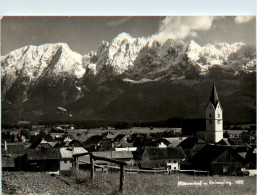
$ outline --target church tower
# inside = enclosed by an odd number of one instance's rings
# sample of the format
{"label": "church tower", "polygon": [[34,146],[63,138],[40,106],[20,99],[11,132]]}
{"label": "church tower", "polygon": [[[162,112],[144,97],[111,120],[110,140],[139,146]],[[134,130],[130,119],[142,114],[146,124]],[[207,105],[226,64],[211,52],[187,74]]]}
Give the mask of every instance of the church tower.
{"label": "church tower", "polygon": [[205,140],[209,142],[214,142],[212,143],[219,142],[222,138],[223,140],[223,110],[220,103],[217,92],[216,87],[214,82],[212,89],[210,98],[206,111],[206,129]]}

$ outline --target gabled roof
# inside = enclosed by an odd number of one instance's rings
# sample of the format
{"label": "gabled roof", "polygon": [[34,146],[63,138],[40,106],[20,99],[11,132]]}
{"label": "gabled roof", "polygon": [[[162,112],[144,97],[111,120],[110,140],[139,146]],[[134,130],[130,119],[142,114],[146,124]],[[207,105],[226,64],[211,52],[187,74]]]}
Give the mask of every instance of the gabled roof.
{"label": "gabled roof", "polygon": [[218,144],[230,146],[231,145],[228,140],[228,138],[225,138],[221,139],[218,143]]}
{"label": "gabled roof", "polygon": [[38,148],[40,149],[28,149],[27,152],[27,159],[30,160],[53,160],[60,159],[60,157],[61,157],[59,148],[43,148],[45,149]]}
{"label": "gabled roof", "polygon": [[126,135],[124,134],[118,134],[113,140],[113,142],[118,142],[122,140],[122,138]]}
{"label": "gabled roof", "polygon": [[145,147],[145,149],[147,153],[149,156],[150,160],[154,160],[171,159],[181,159],[185,157],[185,154],[182,148],[180,147],[170,147],[166,148],[150,147]]}
{"label": "gabled roof", "polygon": [[32,145],[28,148],[35,148],[39,145],[41,144],[44,145],[49,145],[50,147],[54,147],[52,145],[54,144],[51,144],[45,140],[44,139],[40,139],[38,140],[31,144]]}
{"label": "gabled roof", "polygon": [[86,150],[82,147],[72,147],[74,148],[70,147],[64,147],[60,148],[60,153],[62,158],[72,158],[73,155],[80,154],[88,152],[87,150]]}
{"label": "gabled roof", "polygon": [[100,152],[93,152],[93,155],[101,157],[104,157],[114,159],[120,159],[133,158],[133,155],[131,151],[104,151]]}
{"label": "gabled roof", "polygon": [[213,105],[216,109],[217,103],[218,105],[219,100],[216,88],[215,83],[213,83],[213,85],[211,93],[210,100],[209,100]]}
{"label": "gabled roof", "polygon": [[7,149],[6,151],[3,147],[4,147],[3,145],[1,151],[2,153],[3,154],[19,155],[21,155],[25,153],[25,149],[29,146],[24,146],[26,145],[22,142],[23,143],[19,142],[15,142],[17,143],[7,143]]}
{"label": "gabled roof", "polygon": [[172,137],[168,138],[162,138],[165,140],[169,143],[169,147],[174,147],[178,146],[181,142],[187,138],[188,137]]}
{"label": "gabled roof", "polygon": [[206,145],[205,147],[192,157],[191,162],[194,163],[210,163],[214,161],[217,158],[223,153],[228,150],[229,150],[232,155],[236,158],[238,159],[236,160],[242,161],[242,157],[235,152],[232,147],[227,146],[211,145]]}
{"label": "gabled roof", "polygon": [[183,148],[184,149],[190,149],[196,144],[201,144],[206,143],[205,141],[199,138],[193,137],[189,137],[187,138],[181,142],[178,146]]}

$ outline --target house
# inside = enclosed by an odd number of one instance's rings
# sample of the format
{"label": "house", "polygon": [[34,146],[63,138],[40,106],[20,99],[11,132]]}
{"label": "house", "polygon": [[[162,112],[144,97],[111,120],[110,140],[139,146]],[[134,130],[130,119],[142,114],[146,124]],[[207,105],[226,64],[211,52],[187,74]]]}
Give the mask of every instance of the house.
{"label": "house", "polygon": [[257,150],[256,145],[254,145],[249,148],[245,157],[245,164],[247,164],[247,168],[252,169],[256,169],[256,160]]}
{"label": "house", "polygon": [[46,140],[42,139],[39,140],[31,144],[30,148],[33,149],[48,148],[53,148],[56,143],[54,142],[47,142]]}
{"label": "house", "polygon": [[125,134],[118,134],[112,141],[115,143],[119,143],[125,136]]}
{"label": "house", "polygon": [[200,170],[209,171],[210,174],[215,175],[213,174],[228,175],[233,174],[239,171],[240,171],[243,166],[243,162],[244,160],[233,148],[229,146],[211,145],[208,144],[203,148],[189,160],[191,164],[193,169]]}
{"label": "house", "polygon": [[111,140],[107,139],[103,139],[105,140],[101,140],[96,147],[96,151],[107,151],[114,150],[114,144]]}
{"label": "house", "polygon": [[141,169],[153,169],[158,168],[156,169],[163,168],[161,169],[167,168],[171,170],[179,170],[180,168],[180,162],[185,158],[185,154],[181,147],[170,147],[166,148],[150,147],[145,147],[141,157],[140,166]]}
{"label": "house", "polygon": [[113,133],[108,131],[108,132],[101,134],[103,135],[103,139],[107,139],[112,140],[118,135],[115,133]]}
{"label": "house", "polygon": [[163,138],[159,140],[158,141],[159,144],[158,145],[159,148],[174,147],[178,146],[181,142],[187,138],[188,137],[172,137],[168,138]]}
{"label": "house", "polygon": [[103,136],[101,135],[94,135],[90,137],[84,142],[85,149],[91,152],[92,151],[96,151],[97,147],[98,147],[100,142],[103,140]]}
{"label": "house", "polygon": [[23,143],[17,142],[19,143],[8,143],[5,141],[3,146],[1,148],[1,154],[2,166],[2,170],[23,170],[24,164],[19,157],[23,156],[25,153],[26,148],[30,145],[29,144]]}
{"label": "house", "polygon": [[60,156],[61,154],[60,163],[60,171],[69,170],[72,168],[73,164],[73,155],[75,155],[85,153],[88,151],[86,150],[82,147],[76,147],[72,146],[74,147],[64,147],[60,148]]}
{"label": "house", "polygon": [[57,148],[33,148],[35,149],[28,148],[26,152],[27,166],[28,170],[33,171],[49,171],[53,172],[54,171],[58,171],[60,168],[60,158],[61,158],[60,154],[60,150]]}
{"label": "house", "polygon": [[200,138],[196,137],[189,137],[183,140],[183,141],[179,143],[178,147],[181,147],[185,153],[187,157],[187,158],[191,158],[193,156],[199,151],[206,145],[206,142]]}

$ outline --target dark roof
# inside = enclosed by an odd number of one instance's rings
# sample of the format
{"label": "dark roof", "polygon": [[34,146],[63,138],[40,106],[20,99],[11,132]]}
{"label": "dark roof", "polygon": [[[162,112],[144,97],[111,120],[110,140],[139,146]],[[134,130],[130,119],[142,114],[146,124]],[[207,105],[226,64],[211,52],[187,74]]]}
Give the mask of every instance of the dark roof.
{"label": "dark roof", "polygon": [[20,155],[24,154],[26,148],[24,143],[16,142],[18,143],[8,143],[7,145],[7,149],[6,151],[3,147],[5,146],[2,146],[1,150],[2,152],[2,154],[11,154]]}
{"label": "dark roof", "polygon": [[60,159],[60,149],[58,148],[42,148],[44,149],[38,148],[40,149],[28,149],[27,152],[27,156],[28,160],[45,160],[56,159]]}
{"label": "dark roof", "polygon": [[178,146],[183,148],[184,149],[190,149],[196,144],[201,144],[206,143],[205,141],[199,138],[193,137],[189,137],[187,138],[181,142]]}
{"label": "dark roof", "polygon": [[230,143],[228,142],[228,138],[225,138],[221,139],[218,143],[218,144],[230,146]]}
{"label": "dark roof", "polygon": [[70,143],[69,141],[69,146],[73,146],[72,145],[76,147],[83,147],[83,144],[78,140],[73,139]]}
{"label": "dark roof", "polygon": [[118,142],[126,135],[124,134],[118,134],[113,140],[113,142]]}
{"label": "dark roof", "polygon": [[210,100],[209,100],[213,105],[216,109],[217,103],[218,105],[219,100],[216,88],[215,83],[213,83],[212,92],[211,93]]}
{"label": "dark roof", "polygon": [[147,153],[149,156],[150,160],[154,160],[169,159],[173,159],[184,158],[185,156],[185,154],[182,148],[178,147],[159,148],[156,147],[145,147],[145,149]]}
{"label": "dark roof", "polygon": [[28,148],[35,148],[39,146],[41,144],[42,145],[46,145],[44,146],[49,145],[49,147],[54,147],[55,143],[53,142],[50,143],[48,142],[44,139],[40,139],[38,140],[31,144],[32,145]]}
{"label": "dark roof", "polygon": [[194,155],[190,161],[193,163],[199,163],[201,162],[210,163],[212,162],[217,158],[224,152],[228,150],[229,150],[232,155],[237,158],[239,159],[237,160],[242,160],[242,158],[234,151],[232,147],[227,146],[213,145],[206,145],[204,148]]}
{"label": "dark roof", "polygon": [[157,160],[153,161],[140,161],[140,168],[143,169],[165,169],[167,165],[166,164],[165,160]]}
{"label": "dark roof", "polygon": [[102,139],[103,141],[103,136],[101,135],[94,135],[90,137],[84,142],[86,146],[87,145],[92,144],[98,144]]}

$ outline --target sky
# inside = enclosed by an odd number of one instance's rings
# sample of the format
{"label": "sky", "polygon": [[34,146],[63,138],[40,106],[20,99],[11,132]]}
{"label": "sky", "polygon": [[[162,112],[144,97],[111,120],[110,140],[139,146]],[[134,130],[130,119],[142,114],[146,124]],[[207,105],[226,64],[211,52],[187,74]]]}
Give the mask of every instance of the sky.
{"label": "sky", "polygon": [[40,45],[46,43],[52,43],[63,42],[68,44],[72,50],[84,55],[93,50],[96,51],[102,40],[110,42],[119,34],[123,32],[129,33],[133,37],[140,37],[149,40],[157,40],[162,43],[168,38],[177,39],[187,41],[192,39],[202,46],[210,43],[221,42],[226,42],[230,43],[239,42],[243,42],[247,44],[256,44],[256,18],[252,16],[163,16],[113,16],[105,17],[107,16],[63,17],[50,16],[46,17],[32,16],[26,17],[18,16],[14,17],[6,16],[1,19],[1,55],[5,55],[11,51],[29,45]]}

